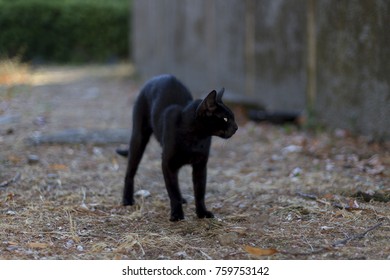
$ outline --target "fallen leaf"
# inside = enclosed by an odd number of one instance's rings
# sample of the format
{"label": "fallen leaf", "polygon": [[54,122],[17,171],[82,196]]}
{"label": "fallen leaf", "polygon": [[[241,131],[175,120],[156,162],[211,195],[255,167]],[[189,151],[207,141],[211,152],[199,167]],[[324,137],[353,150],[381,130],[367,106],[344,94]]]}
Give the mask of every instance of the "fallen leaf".
{"label": "fallen leaf", "polygon": [[7,193],[6,202],[8,202],[14,200],[15,194],[13,193],[9,193],[8,195]]}
{"label": "fallen leaf", "polygon": [[10,155],[7,157],[8,161],[9,161],[14,164],[17,164],[21,162],[22,160],[22,158],[14,155]]}
{"label": "fallen leaf", "polygon": [[326,193],[328,194],[325,194],[322,198],[329,200],[335,199],[335,195],[330,193]]}
{"label": "fallen leaf", "polygon": [[340,210],[336,210],[338,211],[335,211],[334,215],[336,218],[340,217],[344,217],[345,213],[345,211]]}
{"label": "fallen leaf", "polygon": [[112,170],[117,171],[119,170],[119,165],[116,159],[114,157],[112,160]]}
{"label": "fallen leaf", "polygon": [[68,166],[67,166],[63,164],[53,164],[48,167],[52,170],[59,171],[69,171],[69,170]]}
{"label": "fallen leaf", "polygon": [[48,244],[46,243],[32,242],[27,244],[29,248],[36,249],[44,249],[48,247]]}
{"label": "fallen leaf", "polygon": [[257,256],[268,256],[272,255],[279,252],[277,250],[273,248],[261,249],[263,248],[258,248],[250,246],[245,246],[244,249],[246,252],[252,255]]}

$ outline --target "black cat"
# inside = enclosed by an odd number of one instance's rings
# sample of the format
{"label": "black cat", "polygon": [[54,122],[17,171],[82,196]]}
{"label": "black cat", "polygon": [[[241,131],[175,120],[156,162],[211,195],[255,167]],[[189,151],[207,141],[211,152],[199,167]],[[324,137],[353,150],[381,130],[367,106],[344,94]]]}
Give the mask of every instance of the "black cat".
{"label": "black cat", "polygon": [[183,165],[191,164],[193,169],[192,173],[194,189],[196,211],[198,218],[212,218],[213,214],[205,208],[205,195],[207,171],[207,164],[211,142],[211,136],[215,135],[226,139],[231,137],[238,128],[232,111],[222,103],[223,88],[218,94],[215,90],[211,91],[205,99],[194,101],[188,89],[172,75],[160,75],[147,82],[142,89],[135,103],[133,113],[133,127],[129,150],[117,150],[118,154],[128,157],[128,164],[126,173],[123,197],[123,205],[133,205],[134,177],[146,146],[151,135],[153,132],[162,147],[162,168],[165,184],[169,195],[171,207],[171,221],[176,221],[184,219],[182,204],[186,202],[182,197],[179,187],[178,178],[178,171]]}

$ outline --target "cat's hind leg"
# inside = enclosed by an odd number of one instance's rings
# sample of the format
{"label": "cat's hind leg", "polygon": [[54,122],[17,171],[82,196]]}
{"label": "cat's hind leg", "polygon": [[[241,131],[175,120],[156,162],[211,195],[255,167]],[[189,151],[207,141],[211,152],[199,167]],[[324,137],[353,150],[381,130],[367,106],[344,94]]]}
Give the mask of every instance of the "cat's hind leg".
{"label": "cat's hind leg", "polygon": [[134,205],[133,191],[134,193],[134,178],[145,149],[148,142],[152,133],[152,129],[150,125],[148,114],[147,105],[140,97],[134,105],[133,118],[133,128],[129,146],[128,161],[127,168],[124,185],[122,204],[125,205]]}

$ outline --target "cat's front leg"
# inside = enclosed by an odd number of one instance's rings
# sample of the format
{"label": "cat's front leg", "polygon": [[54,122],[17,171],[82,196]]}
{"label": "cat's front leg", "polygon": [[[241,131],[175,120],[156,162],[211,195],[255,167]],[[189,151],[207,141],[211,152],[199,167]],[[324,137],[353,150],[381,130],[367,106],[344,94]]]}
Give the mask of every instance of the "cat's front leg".
{"label": "cat's front leg", "polygon": [[133,193],[134,191],[134,178],[127,173],[125,179],[125,184],[123,192],[122,205],[126,206],[135,204],[134,203]]}
{"label": "cat's front leg", "polygon": [[202,163],[193,164],[193,180],[195,200],[196,212],[198,218],[214,218],[214,217],[213,213],[207,210],[205,204],[206,181],[207,179],[207,162],[200,162]]}
{"label": "cat's front leg", "polygon": [[182,206],[183,200],[180,191],[178,181],[178,169],[174,169],[170,167],[168,163],[163,160],[162,165],[163,174],[166,187],[170,199],[171,213],[170,221],[178,221],[184,219],[184,214]]}

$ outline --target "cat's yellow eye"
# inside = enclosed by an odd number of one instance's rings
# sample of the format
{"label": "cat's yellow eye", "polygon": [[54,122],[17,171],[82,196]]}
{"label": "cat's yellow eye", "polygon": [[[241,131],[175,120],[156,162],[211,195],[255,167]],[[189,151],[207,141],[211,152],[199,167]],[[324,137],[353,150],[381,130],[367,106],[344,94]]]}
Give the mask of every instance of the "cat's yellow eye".
{"label": "cat's yellow eye", "polygon": [[228,119],[226,117],[222,119],[225,120],[223,121],[228,122]]}

